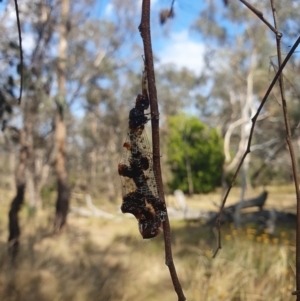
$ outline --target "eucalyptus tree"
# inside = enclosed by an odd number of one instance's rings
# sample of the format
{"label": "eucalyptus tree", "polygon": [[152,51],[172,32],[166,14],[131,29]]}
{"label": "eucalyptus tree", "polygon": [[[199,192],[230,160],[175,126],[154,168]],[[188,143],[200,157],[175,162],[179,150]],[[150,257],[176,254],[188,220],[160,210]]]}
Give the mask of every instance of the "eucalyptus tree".
{"label": "eucalyptus tree", "polygon": [[[233,171],[237,166],[246,148],[252,118],[274,74],[274,70],[271,66],[275,64],[276,52],[276,40],[274,34],[249,10],[239,1],[230,2],[226,8],[217,1],[206,1],[198,19],[194,25],[194,29],[201,34],[206,43],[206,69],[203,74],[207,79],[207,84],[199,106],[206,113],[205,117],[212,123],[218,126],[224,137],[224,150],[225,156],[224,175]],[[250,185],[249,176],[249,170],[252,165],[252,171],[273,154],[276,147],[280,145],[285,135],[282,121],[279,116],[280,112],[280,106],[277,100],[279,94],[275,91],[269,100],[264,110],[259,118],[254,137],[253,153],[246,158],[242,173],[243,188]],[[286,30],[287,25],[295,19],[295,8],[286,1],[275,1],[279,17],[279,27],[281,24],[284,36],[283,43],[284,50],[291,41],[290,31]],[[254,1],[253,5],[272,23],[272,16],[269,1]]]}
{"label": "eucalyptus tree", "polygon": [[[65,122],[70,119],[68,100],[70,99],[65,90],[66,82],[72,84],[72,78],[68,77],[66,70],[70,71],[70,62],[67,58],[67,34],[77,26],[76,22],[72,25],[70,13],[74,17],[72,21],[82,22],[86,16],[81,16],[87,12],[83,9],[79,10],[75,4],[63,3],[59,4],[55,1],[24,1],[20,6],[20,14],[23,38],[23,73],[24,83],[23,100],[20,107],[14,106],[14,117],[6,125],[7,130],[15,128],[19,138],[20,159],[17,171],[21,168],[23,172],[16,172],[17,194],[13,201],[10,215],[12,221],[18,222],[17,214],[24,199],[25,186],[29,190],[29,206],[34,209],[41,207],[40,191],[47,178],[50,169],[55,170],[58,181],[57,189],[58,193],[55,229],[59,229],[64,225],[68,209],[69,195],[68,178],[66,166],[66,146],[65,142],[67,134]],[[9,3],[4,14],[2,26],[3,30],[1,49],[1,53],[8,62],[12,70],[11,83],[17,82],[19,77],[17,71],[20,75],[20,65],[18,49],[18,40],[15,22],[9,18],[15,10]],[[84,1],[81,6],[91,4],[91,1]],[[16,91],[12,83],[11,96]],[[20,229],[15,228],[16,237]],[[61,7],[65,8],[60,14]]]}
{"label": "eucalyptus tree", "polygon": [[17,140],[19,145],[19,161],[16,168],[16,195],[12,201],[9,216],[9,239],[12,249],[12,254],[15,255],[18,249],[18,240],[20,232],[18,220],[18,212],[24,200],[26,186],[28,188],[29,196],[29,208],[33,209],[42,205],[39,196],[40,189],[45,178],[47,164],[43,164],[44,159],[45,135],[43,128],[45,120],[41,120],[39,113],[41,108],[49,97],[49,87],[51,84],[51,77],[49,73],[52,60],[48,58],[49,52],[47,52],[53,33],[53,20],[50,16],[49,9],[43,2],[37,1],[31,2],[23,2],[20,7],[22,19],[23,47],[23,67],[21,64],[19,57],[18,33],[14,23],[9,17],[14,9],[9,3],[3,18],[3,42],[0,49],[1,53],[9,63],[10,67],[11,87],[10,96],[12,105],[17,103],[15,94],[17,90],[16,87],[22,71],[23,81],[23,98],[20,106],[13,106],[13,117],[6,121],[5,134],[8,139]]}

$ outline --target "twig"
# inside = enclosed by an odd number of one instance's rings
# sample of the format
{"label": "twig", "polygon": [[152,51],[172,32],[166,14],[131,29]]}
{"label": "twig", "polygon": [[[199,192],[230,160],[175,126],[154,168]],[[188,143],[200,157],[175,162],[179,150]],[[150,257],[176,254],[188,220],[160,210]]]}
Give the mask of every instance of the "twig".
{"label": "twig", "polygon": [[[159,199],[165,204],[160,162],[159,132],[159,116],[155,78],[153,59],[150,29],[150,0],[143,0],[142,5],[142,11],[141,22],[139,26],[139,30],[143,41],[145,61],[147,72],[148,85],[151,113],[152,138],[153,146],[153,164],[154,172],[158,188]],[[179,301],[183,301],[186,300],[179,280],[177,274],[173,259],[171,245],[171,234],[168,216],[167,214],[163,224],[165,247],[165,262],[169,269],[175,291],[176,291]]]}
{"label": "twig", "polygon": [[[282,74],[286,83],[287,81],[289,85],[294,91],[294,93],[295,97],[300,98],[300,94],[295,86],[288,77],[284,74]],[[270,63],[273,68],[273,69],[275,73],[278,69],[278,65],[277,67],[272,60],[273,59],[270,59]],[[281,106],[281,103],[280,104]]]}
{"label": "twig", "polygon": [[264,23],[277,35],[279,34],[282,35],[281,33],[276,30],[278,29],[274,27],[263,17],[263,13],[255,8],[255,7],[250,4],[246,1],[244,0],[240,0],[240,2],[241,2],[255,14],[260,20]]}
{"label": "twig", "polygon": [[18,104],[20,105],[22,97],[23,83],[23,54],[22,43],[21,28],[19,16],[19,12],[17,0],[14,0],[15,5],[15,9],[16,13],[17,23],[19,38],[20,56],[20,91],[19,95]]}
{"label": "twig", "polygon": [[170,9],[164,9],[160,11],[160,24],[163,25],[167,20],[168,19],[173,18],[174,16],[174,6],[175,0],[172,0],[171,6]]}
{"label": "twig", "polygon": [[218,214],[217,220],[218,232],[218,245],[213,257],[215,257],[221,247],[220,223],[220,218],[222,214],[227,198],[235,181],[241,167],[248,153],[250,153],[250,148],[254,131],[254,128],[258,117],[269,95],[276,83],[287,63],[296,49],[300,43],[300,35],[298,38],[291,49],[281,65],[280,65],[278,70],[269,87],[265,95],[262,100],[260,105],[256,113],[252,119],[252,124],[246,150],[243,155],[241,160],[234,174],[230,184],[223,199],[220,210]]}
{"label": "twig", "polygon": [[[284,79],[281,72],[279,79],[279,84],[281,97],[283,114],[286,132],[286,139],[288,146],[290,154],[295,187],[297,202],[297,216],[296,239],[296,286],[298,292],[300,289],[300,193],[299,188],[298,169],[291,138],[291,131],[289,119],[287,109],[287,105],[285,96]],[[282,35],[277,34],[276,37],[277,54],[278,60],[278,65],[280,68],[282,63],[281,52],[281,39]],[[273,0],[270,0],[274,22],[275,29],[277,29],[277,18],[276,9]],[[300,296],[297,294],[297,301],[300,301]]]}
{"label": "twig", "polygon": [[170,8],[169,15],[170,17],[173,13],[175,0],[172,0],[171,7]]}

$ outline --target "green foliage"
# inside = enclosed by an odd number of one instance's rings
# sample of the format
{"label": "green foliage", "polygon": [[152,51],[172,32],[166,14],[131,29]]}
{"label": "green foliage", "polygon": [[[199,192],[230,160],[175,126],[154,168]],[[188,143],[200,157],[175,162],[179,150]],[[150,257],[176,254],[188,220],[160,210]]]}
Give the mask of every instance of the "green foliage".
{"label": "green foliage", "polygon": [[222,167],[224,159],[223,150],[223,141],[215,129],[210,129],[197,118],[181,114],[180,115],[169,117],[168,121],[169,123],[170,133],[168,141],[168,162],[170,165],[173,176],[173,178],[169,185],[172,190],[180,189],[185,192],[189,192],[188,179],[188,175],[189,169],[193,185],[193,189],[195,193],[206,193],[211,191],[215,188],[220,185],[222,172]]}

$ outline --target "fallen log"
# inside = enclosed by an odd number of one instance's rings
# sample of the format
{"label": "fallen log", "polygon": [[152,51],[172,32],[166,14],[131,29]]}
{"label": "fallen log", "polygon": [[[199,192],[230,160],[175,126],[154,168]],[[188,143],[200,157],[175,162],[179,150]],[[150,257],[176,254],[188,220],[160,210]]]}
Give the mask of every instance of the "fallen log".
{"label": "fallen log", "polygon": [[[267,229],[270,234],[274,233],[276,227],[280,226],[289,227],[296,227],[296,214],[285,212],[274,210],[260,210],[255,212],[247,212],[241,213],[241,225],[254,224],[260,228]],[[221,224],[231,223],[235,222],[232,214],[226,214],[221,216]]]}
{"label": "fallen log", "polygon": [[266,191],[264,191],[258,196],[242,202],[240,201],[235,204],[229,206],[224,209],[225,210],[235,212],[235,210],[239,209],[240,210],[245,208],[258,207],[259,207],[260,210],[262,210],[267,198],[268,194],[268,192]]}
{"label": "fallen log", "polygon": [[[220,220],[221,224],[229,222],[232,222],[234,218],[234,214],[237,210],[241,210],[247,208],[258,207],[261,212],[266,201],[268,195],[268,191],[264,191],[258,196],[242,202],[240,201],[234,204],[224,208]],[[218,216],[218,213],[216,213],[207,221],[206,225],[211,225],[215,223]]]}
{"label": "fallen log", "polygon": [[86,204],[89,209],[87,209],[83,207],[77,207],[71,206],[69,210],[71,211],[69,212],[85,217],[93,217],[111,219],[116,217],[112,214],[106,212],[97,208],[93,203],[90,195],[88,194],[85,195],[86,203]]}
{"label": "fallen log", "polygon": [[260,210],[262,211],[242,213],[242,222],[246,224],[253,223],[260,225],[266,225],[269,227],[271,226],[270,223],[278,224],[281,223],[287,226],[297,225],[296,224],[296,214],[285,212],[274,210]]}

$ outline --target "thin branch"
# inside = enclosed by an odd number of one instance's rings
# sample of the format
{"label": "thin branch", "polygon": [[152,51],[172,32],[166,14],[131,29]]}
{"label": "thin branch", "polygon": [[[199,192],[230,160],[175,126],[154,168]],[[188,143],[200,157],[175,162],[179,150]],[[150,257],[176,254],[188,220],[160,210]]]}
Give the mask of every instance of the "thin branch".
{"label": "thin branch", "polygon": [[[93,75],[92,71],[88,73],[83,73],[79,80],[78,86],[77,86],[75,91],[68,102],[68,107],[72,106],[74,102],[78,96],[81,89],[84,86],[89,82]],[[101,50],[95,57],[93,64],[93,67],[97,69],[99,67],[105,56],[105,55]]]}
{"label": "thin branch", "polygon": [[[143,41],[145,61],[147,72],[148,85],[151,113],[152,138],[153,144],[153,165],[155,177],[157,183],[159,198],[165,204],[160,162],[159,132],[159,114],[155,81],[155,77],[152,50],[150,28],[150,0],[143,0],[142,5],[142,11],[141,22],[139,26],[139,30]],[[171,245],[171,233],[168,215],[167,213],[163,224],[165,247],[165,262],[169,269],[175,291],[176,291],[179,301],[183,301],[186,300],[179,280],[177,274],[173,259]]]}
{"label": "thin branch", "polygon": [[[289,86],[293,89],[295,94],[294,95],[298,98],[300,98],[300,94],[295,86],[288,77],[284,74],[283,75],[285,82],[288,82]],[[276,73],[278,69],[278,68],[272,60],[273,59],[270,59],[270,63],[273,68],[274,72]],[[281,103],[280,104],[281,106]]]}
{"label": "thin branch", "polygon": [[228,196],[233,186],[237,176],[244,161],[248,153],[250,153],[250,148],[254,131],[254,128],[259,115],[272,90],[286,65],[290,59],[296,49],[300,43],[300,35],[298,38],[291,49],[281,65],[280,65],[278,70],[269,87],[265,95],[262,100],[260,105],[256,113],[252,119],[252,124],[251,128],[248,142],[246,150],[244,153],[242,158],[234,174],[229,187],[228,188],[222,202],[220,210],[218,214],[217,220],[218,232],[218,245],[213,257],[215,257],[221,247],[220,223],[220,219],[226,202]]}
{"label": "thin branch", "polygon": [[[279,84],[282,103],[283,114],[284,118],[286,133],[286,139],[288,146],[290,154],[295,187],[297,202],[297,216],[296,239],[296,291],[299,292],[300,290],[300,198],[299,183],[297,162],[296,160],[291,137],[291,131],[289,118],[287,110],[287,105],[285,96],[284,79],[281,72],[279,79]],[[276,37],[277,54],[278,60],[278,65],[280,68],[282,64],[281,51],[281,39],[282,35],[277,34]],[[277,30],[277,18],[276,9],[273,0],[270,0],[274,22],[275,27]],[[300,294],[297,294],[297,301],[300,301]]]}
{"label": "thin branch", "polygon": [[172,16],[174,10],[174,6],[175,0],[172,0],[171,7],[170,6],[169,16]]}
{"label": "thin branch", "polygon": [[169,10],[168,9],[164,9],[160,11],[160,24],[163,25],[167,20],[168,19],[173,18],[174,16],[174,6],[175,0],[173,0],[171,4],[171,6]]}
{"label": "thin branch", "polygon": [[17,0],[14,0],[15,6],[16,15],[17,21],[18,32],[19,38],[20,56],[20,91],[19,95],[18,104],[20,104],[21,103],[23,86],[23,54],[22,43],[21,28],[19,16],[19,12]]}
{"label": "thin branch", "polygon": [[283,35],[277,30],[278,29],[274,27],[263,17],[263,13],[250,4],[246,1],[244,0],[240,0],[240,2],[241,2],[253,12],[260,20],[264,23],[277,35]]}

